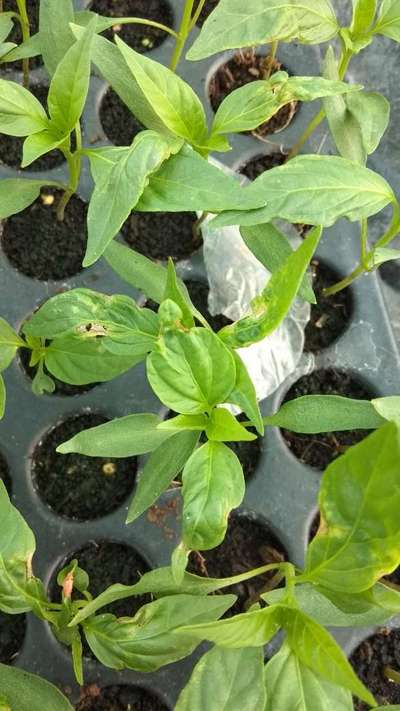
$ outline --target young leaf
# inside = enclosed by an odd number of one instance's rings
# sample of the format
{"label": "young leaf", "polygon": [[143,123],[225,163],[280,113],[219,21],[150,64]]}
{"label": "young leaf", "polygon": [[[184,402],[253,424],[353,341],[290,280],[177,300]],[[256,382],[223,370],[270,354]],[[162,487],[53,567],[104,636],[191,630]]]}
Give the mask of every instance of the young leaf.
{"label": "young leaf", "polygon": [[377,7],[377,0],[353,0],[353,13],[351,26],[350,28],[352,36],[362,36],[366,34],[374,21]]}
{"label": "young leaf", "polygon": [[155,414],[135,414],[119,418],[101,425],[80,432],[69,440],[58,446],[57,451],[62,454],[73,452],[89,456],[122,457],[127,457],[151,452],[171,436],[172,432],[158,430],[157,426],[161,421]]}
{"label": "young leaf", "polygon": [[213,219],[209,226],[218,227],[234,224],[247,225],[260,224],[279,217],[292,222],[326,226],[330,226],[341,217],[346,217],[351,221],[358,221],[376,213],[395,200],[393,192],[388,184],[380,175],[354,162],[337,156],[304,155],[295,158],[283,165],[264,172],[245,190],[259,194],[267,195],[269,202],[266,208],[244,211],[237,210],[224,213]]}
{"label": "young leaf", "polygon": [[253,313],[231,325],[225,327],[218,333],[222,340],[232,348],[245,347],[261,340],[276,330],[287,314],[296,296],[310,262],[320,239],[322,232],[322,228],[316,228],[311,231],[298,249],[289,256],[283,264],[272,276],[262,294],[254,300],[252,305]]}
{"label": "young leaf", "polygon": [[16,178],[4,179],[0,181],[0,219],[4,219],[10,216],[20,212],[34,202],[40,194],[40,190],[44,185],[49,184],[49,181],[20,179]]}
{"label": "young leaf", "polygon": [[298,711],[333,711],[353,711],[353,703],[351,693],[347,690],[329,682],[303,664],[289,646],[285,643],[277,654],[275,654],[265,667],[265,682],[267,702],[264,711],[285,711],[291,709]]}
{"label": "young leaf", "polygon": [[25,58],[29,58],[41,55],[41,40],[40,33],[36,33],[27,40],[18,45],[10,43],[10,50],[1,59],[0,64],[4,62],[18,61]]}
{"label": "young leaf", "polygon": [[199,433],[195,431],[183,431],[174,434],[154,450],[146,463],[137,483],[134,497],[129,506],[126,523],[131,523],[150,507],[169,486],[174,479],[182,470],[197,445]]}
{"label": "young leaf", "polygon": [[0,685],[1,693],[6,698],[9,705],[4,711],[56,711],[73,711],[73,708],[65,696],[54,686],[47,681],[37,676],[12,666],[0,664]]}
{"label": "young leaf", "polygon": [[217,404],[225,402],[234,387],[236,376],[235,363],[231,353],[214,333],[204,328],[195,328],[188,332],[178,331],[167,331],[160,341],[159,349],[151,353],[147,360],[147,373],[150,385],[163,404],[176,412],[184,414],[202,414]]}
{"label": "young leaf", "polygon": [[45,0],[41,0],[39,14],[40,42],[41,52],[46,69],[50,76],[53,76],[59,63],[63,60],[68,50],[74,42],[74,37],[70,28],[70,23],[74,22],[74,10],[72,0]]}
{"label": "young leaf", "polygon": [[12,29],[14,24],[13,19],[13,13],[3,11],[0,16],[0,43],[3,43],[10,33]]}
{"label": "young leaf", "polygon": [[173,578],[177,585],[181,585],[184,579],[186,569],[188,562],[190,551],[190,549],[188,549],[183,541],[181,541],[178,546],[176,546],[172,554],[171,559],[171,570]]}
{"label": "young leaf", "polygon": [[26,89],[14,82],[0,79],[0,132],[8,135],[20,137],[26,136],[40,132],[48,126],[48,118],[44,109],[39,101]]}
{"label": "young leaf", "polygon": [[25,343],[14,331],[4,319],[0,318],[0,371],[4,370],[9,366],[13,359],[18,348],[25,345]]}
{"label": "young leaf", "polygon": [[184,542],[188,549],[203,550],[214,548],[222,542],[226,531],[230,511],[241,504],[245,491],[245,483],[242,467],[237,457],[230,448],[219,442],[208,442],[192,454],[185,466],[182,476],[183,514],[182,534]]}
{"label": "young leaf", "polygon": [[32,381],[32,392],[36,395],[40,396],[46,393],[53,393],[55,390],[55,384],[51,377],[48,376],[44,371],[43,364],[43,360],[39,360],[38,367],[36,373]]}
{"label": "young leaf", "polygon": [[391,396],[387,397],[377,398],[371,401],[372,405],[380,417],[384,418],[386,420],[393,421],[400,424],[400,396]]}
{"label": "young leaf", "polygon": [[173,260],[169,257],[167,271],[167,278],[163,300],[170,299],[178,305],[182,312],[182,324],[187,328],[191,328],[195,325],[192,311],[193,307],[191,300],[187,298],[187,290],[186,293],[181,289],[176,273]]}
{"label": "young leaf", "polygon": [[261,436],[264,434],[264,424],[261,415],[254,385],[245,366],[238,353],[231,351],[235,361],[236,369],[236,380],[234,388],[231,392],[228,399],[229,403],[238,406],[245,413]]}
{"label": "young leaf", "polygon": [[188,621],[194,623],[218,619],[235,601],[235,596],[231,595],[197,598],[194,605],[193,596],[183,595],[169,596],[143,606],[133,618],[117,618],[110,614],[100,615],[87,620],[84,625],[85,636],[92,651],[103,665],[120,670],[126,668],[146,672],[154,671],[162,666],[179,660],[191,654],[199,642],[196,638],[177,638],[173,631]]}
{"label": "young leaf", "polygon": [[390,38],[400,43],[400,4],[399,0],[382,0],[377,21],[374,28],[374,33],[381,34]]}
{"label": "young leaf", "polygon": [[88,216],[88,243],[83,266],[90,266],[102,255],[109,244],[115,236],[137,203],[147,184],[152,173],[155,173],[168,158],[179,151],[182,145],[181,141],[158,134],[152,131],[143,131],[138,134],[130,147],[117,162],[112,165],[111,171],[107,165],[96,185],[89,205]]}
{"label": "young leaf", "polygon": [[234,441],[253,441],[258,437],[250,432],[232,415],[230,411],[223,407],[218,407],[213,410],[208,424],[206,428],[206,432],[207,438],[211,441],[225,442]]}
{"label": "young leaf", "polygon": [[265,701],[265,692],[263,678],[263,654],[261,648],[233,649],[223,649],[215,647],[203,655],[195,667],[188,683],[181,693],[175,706],[175,711],[221,711],[225,709],[236,711],[264,709]]}
{"label": "young leaf", "polygon": [[234,617],[217,622],[184,626],[176,630],[176,634],[213,642],[219,646],[234,649],[263,646],[268,643],[280,628],[281,607],[277,605],[260,610],[241,614]]}
{"label": "young leaf", "polygon": [[384,418],[377,414],[373,401],[359,400],[333,395],[311,395],[299,397],[284,403],[276,414],[264,418],[264,424],[271,426],[283,427],[294,432],[310,434],[325,432],[361,429],[375,429],[384,424]]}
{"label": "young leaf", "polygon": [[388,261],[400,259],[400,250],[396,249],[386,248],[376,248],[373,253],[372,260],[372,266],[376,267]]}
{"label": "young leaf", "polygon": [[39,133],[36,133],[27,137],[23,145],[23,158],[21,166],[23,168],[27,167],[38,158],[47,153],[55,149],[59,148],[61,144],[65,141],[65,138],[57,136],[49,129],[45,129]]}
{"label": "young leaf", "polygon": [[390,117],[390,103],[383,95],[375,92],[361,92],[347,95],[345,100],[349,111],[358,122],[360,127],[364,149],[368,155],[372,154],[377,148],[388,126]]}
{"label": "young leaf", "polygon": [[390,421],[357,445],[351,448],[327,468],[323,477],[319,500],[322,523],[320,530],[308,548],[305,579],[340,592],[361,592],[368,589],[382,576],[393,571],[397,567],[400,556],[400,525],[398,515],[400,496],[398,485],[400,446],[400,431],[398,426]]}

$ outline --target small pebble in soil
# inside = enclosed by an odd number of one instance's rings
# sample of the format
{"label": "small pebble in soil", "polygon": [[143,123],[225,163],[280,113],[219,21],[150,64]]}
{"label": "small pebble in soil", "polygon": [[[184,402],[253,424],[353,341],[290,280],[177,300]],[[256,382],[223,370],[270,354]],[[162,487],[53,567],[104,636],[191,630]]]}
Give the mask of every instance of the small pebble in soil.
{"label": "small pebble in soil", "polygon": [[[53,393],[46,393],[47,395],[66,396],[68,397],[77,395],[81,395],[91,390],[97,385],[96,383],[83,385],[74,385],[67,383],[65,383],[52,375],[47,369],[45,365],[43,367],[44,373],[52,379],[55,385],[55,389]],[[32,381],[37,371],[37,366],[33,367],[29,365],[31,355],[31,351],[26,348],[20,348],[18,351],[20,366],[29,379]]]}
{"label": "small pebble in soil", "polygon": [[[350,661],[360,679],[372,693],[379,705],[400,704],[400,685],[389,680],[385,674],[385,668],[390,667],[399,673],[400,667],[400,629],[382,628],[380,631],[362,642],[351,655]],[[355,711],[368,711],[369,706],[358,699],[354,699]]]}
{"label": "small pebble in soil", "polygon": [[8,465],[4,457],[0,452],[0,478],[3,482],[6,488],[9,495],[11,495],[11,481],[9,469]]}
{"label": "small pebble in soil", "polygon": [[[291,452],[303,463],[322,471],[335,459],[346,451],[349,446],[356,444],[370,434],[369,430],[340,431],[309,435],[291,432],[285,429],[281,430],[284,439]],[[306,395],[314,394],[339,395],[356,399],[365,399],[370,400],[377,395],[365,384],[354,377],[348,372],[331,368],[324,370],[318,370],[299,379],[290,389],[284,398],[284,402]]]}
{"label": "small pebble in soil", "polygon": [[345,289],[331,296],[324,296],[323,290],[339,281],[343,277],[328,265],[315,258],[311,263],[311,269],[312,283],[317,303],[311,306],[310,320],[305,329],[305,341],[304,350],[308,352],[317,353],[332,344],[345,332],[352,317],[354,307],[353,292],[349,289]]}
{"label": "small pebble in soil", "polygon": [[[222,578],[241,574],[246,571],[272,563],[279,563],[288,559],[287,553],[282,545],[266,524],[248,515],[234,512],[230,516],[226,535],[222,544],[212,550],[191,553],[188,566],[188,571],[200,576]],[[246,611],[248,606],[257,600],[260,592],[275,575],[275,570],[246,581],[224,589],[224,593],[232,593],[238,596],[238,600],[232,608],[225,613],[224,618]]]}
{"label": "small pebble in soil", "polygon": [[[37,33],[39,28],[39,8],[40,0],[25,0],[25,3],[30,25],[30,32],[31,36]],[[10,34],[7,38],[6,42],[12,42],[19,45],[22,41],[22,36],[21,27],[19,22],[14,22],[14,27]],[[2,66],[2,69],[22,71],[22,60],[8,63]],[[34,69],[42,65],[43,61],[41,55],[29,59],[29,63],[30,69]],[[15,0],[4,0],[4,11],[16,12],[16,4]]]}
{"label": "small pebble in soil", "polygon": [[24,641],[26,629],[26,617],[24,614],[14,615],[9,615],[0,611],[0,663],[9,664],[15,660],[22,647]]}
{"label": "small pebble in soil", "polygon": [[75,707],[76,711],[169,711],[169,709],[156,694],[151,691],[137,686],[129,685],[119,685],[109,686],[101,688],[96,683],[81,689],[81,699]]}
{"label": "small pebble in soil", "polygon": [[[83,258],[86,250],[87,234],[86,219],[87,207],[77,196],[73,196],[66,208],[63,222],[59,221],[56,215],[57,205],[62,193],[47,188],[42,190],[40,197],[30,206],[21,212],[6,219],[2,224],[1,245],[8,259],[15,268],[27,276],[40,280],[59,280],[70,277],[81,271]],[[50,203],[49,196],[54,198]]]}
{"label": "small pebble in soil", "polygon": [[239,167],[239,172],[244,175],[250,180],[254,180],[266,171],[284,164],[288,155],[280,150],[275,150],[271,152],[263,155],[258,155],[248,161]]}
{"label": "small pebble in soil", "polygon": [[133,212],[123,226],[121,232],[127,244],[147,257],[157,260],[167,260],[169,256],[175,261],[188,258],[202,246],[201,234],[195,231],[195,225],[197,221],[196,213],[186,212],[177,213],[155,212]]}
{"label": "small pebble in soil", "polygon": [[390,261],[383,264],[379,269],[379,274],[383,281],[385,282],[395,290],[400,291],[400,264],[396,261]]}
{"label": "small pebble in soil", "polygon": [[[286,71],[285,67],[278,61],[269,56],[259,55],[252,50],[244,50],[234,55],[234,57],[220,67],[211,79],[208,89],[210,101],[213,111],[216,112],[224,99],[233,91],[253,81],[264,79],[278,71]],[[290,124],[296,113],[298,106],[298,102],[292,102],[281,108],[271,119],[261,125],[254,131],[245,133],[252,133],[257,136],[263,136],[279,132]]]}
{"label": "small pebble in soil", "polygon": [[137,134],[145,128],[141,122],[132,114],[130,110],[113,89],[109,88],[105,93],[102,98],[99,111],[101,125],[106,136],[115,146],[129,146]]}
{"label": "small pebble in soil", "polygon": [[198,19],[196,23],[198,27],[202,27],[205,21],[217,6],[219,4],[219,0],[206,0]]}
{"label": "small pebble in soil", "polygon": [[[104,16],[113,17],[133,17],[150,20],[172,28],[174,24],[174,17],[172,9],[167,0],[93,0],[90,4],[90,10]],[[142,53],[146,53],[159,46],[164,42],[168,35],[165,31],[156,27],[135,23],[137,24],[116,24],[110,29],[105,31],[104,35],[111,41],[115,34],[136,51]]]}
{"label": "small pebble in soil", "polygon": [[[33,481],[39,495],[50,508],[61,516],[71,519],[83,521],[97,519],[113,511],[121,505],[132,491],[135,483],[137,468],[137,461],[136,457],[122,458],[89,457],[77,454],[60,455],[56,451],[57,446],[83,430],[103,424],[109,420],[100,414],[85,413],[71,417],[47,432],[41,439],[35,448],[32,459],[32,473]],[[104,467],[112,464],[115,468],[115,475],[105,474]]]}

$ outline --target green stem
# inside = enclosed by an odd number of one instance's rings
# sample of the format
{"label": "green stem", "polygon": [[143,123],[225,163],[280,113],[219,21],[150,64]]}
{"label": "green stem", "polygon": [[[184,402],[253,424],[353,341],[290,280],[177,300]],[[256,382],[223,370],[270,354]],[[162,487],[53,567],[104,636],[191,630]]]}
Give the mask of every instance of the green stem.
{"label": "green stem", "polygon": [[171,28],[161,23],[147,19],[138,18],[134,17],[121,17],[113,19],[113,25],[136,24],[150,26],[164,31],[174,37],[178,39],[178,33]]}
{"label": "green stem", "polygon": [[200,16],[202,10],[205,4],[206,0],[199,0],[199,2],[195,12],[192,18],[189,28],[189,34],[188,32],[189,35],[194,28]]}
{"label": "green stem", "polygon": [[69,183],[58,205],[57,212],[57,218],[59,221],[63,221],[66,207],[78,188],[81,169],[81,157],[80,153],[81,147],[81,132],[79,122],[78,122],[75,128],[77,147],[77,149],[73,154],[70,149],[70,137],[66,144],[60,147],[60,149],[63,153],[67,162],[69,170]]}
{"label": "green stem", "polygon": [[[25,0],[17,0],[17,4],[19,12],[19,18],[21,27],[23,43],[30,39],[30,28],[29,19],[27,13]],[[29,58],[25,58],[22,60],[23,74],[23,86],[27,89],[29,89]]]}
{"label": "green stem", "polygon": [[181,22],[175,47],[171,60],[169,68],[173,71],[175,71],[180,60],[190,30],[194,0],[185,0],[185,4]]}
{"label": "green stem", "polygon": [[266,80],[270,78],[272,71],[274,61],[276,57],[279,44],[279,40],[278,42],[277,40],[271,43],[271,50],[269,54],[269,64],[268,69],[264,78],[266,79]]}
{"label": "green stem", "polygon": [[361,254],[361,264],[366,268],[368,267],[368,263],[367,259],[368,253],[368,222],[366,218],[361,221],[361,232],[360,236]]}

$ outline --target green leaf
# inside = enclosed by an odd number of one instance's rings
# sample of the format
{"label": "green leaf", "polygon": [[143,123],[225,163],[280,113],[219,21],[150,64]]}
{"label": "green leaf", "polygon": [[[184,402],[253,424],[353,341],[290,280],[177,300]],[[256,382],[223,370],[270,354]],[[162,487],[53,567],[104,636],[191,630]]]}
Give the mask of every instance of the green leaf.
{"label": "green leaf", "polygon": [[291,253],[280,268],[273,274],[262,294],[254,299],[252,303],[252,314],[224,328],[218,333],[222,340],[232,348],[246,347],[265,338],[276,330],[288,313],[303,280],[307,269],[320,239],[322,232],[322,228],[315,228],[308,235],[304,241],[296,251]]}
{"label": "green leaf", "polygon": [[337,34],[339,27],[332,7],[329,0],[267,0],[248,0],[245,7],[240,0],[221,0],[204,24],[201,33],[186,55],[188,60],[199,60],[224,50],[264,44],[279,40],[288,41],[296,39],[305,44],[318,44],[333,38]]}
{"label": "green leaf", "polygon": [[292,708],[298,711],[333,711],[353,711],[353,702],[350,692],[336,685],[328,682],[302,663],[288,645],[284,644],[278,653],[274,655],[265,668],[265,683],[267,695],[267,702],[264,711],[287,711]]}
{"label": "green leaf", "polygon": [[4,42],[10,33],[14,25],[13,19],[13,15],[11,12],[7,12],[3,11],[0,16],[0,43]]}
{"label": "green leaf", "polygon": [[[282,267],[286,260],[293,252],[292,248],[287,237],[283,234],[271,223],[267,223],[240,228],[240,232],[243,240],[248,248],[254,255],[272,274]],[[298,293],[301,298],[313,304],[317,302],[312,287],[311,278],[307,273],[303,279]]]}
{"label": "green leaf", "polygon": [[7,135],[21,137],[40,132],[48,126],[48,119],[45,111],[40,102],[26,89],[14,82],[0,79],[0,131]]}
{"label": "green leaf", "polygon": [[102,174],[96,185],[90,201],[88,213],[88,243],[83,265],[90,266],[102,255],[111,241],[116,235],[138,201],[149,181],[149,177],[159,169],[163,162],[180,150],[182,144],[180,140],[170,139],[152,131],[143,131],[138,134],[129,149],[123,155],[121,159],[111,166],[111,170],[107,168]]}
{"label": "green leaf", "polygon": [[344,653],[330,634],[320,625],[297,609],[287,607],[282,609],[281,616],[281,623],[285,630],[288,645],[301,663],[330,683],[344,687],[371,706],[375,705],[374,698],[358,678],[346,657]]}
{"label": "green leaf", "polygon": [[397,567],[400,557],[400,526],[398,512],[400,493],[398,486],[400,447],[400,430],[394,423],[387,423],[329,465],[323,476],[319,500],[322,524],[317,535],[308,547],[305,579],[340,592],[361,592],[368,589],[382,576],[393,571]]}
{"label": "green leaf", "polygon": [[1,63],[6,62],[17,61],[25,58],[29,58],[41,55],[41,38],[40,33],[36,33],[27,40],[18,45],[10,44],[10,51],[6,55],[1,58]]}
{"label": "green leaf", "polygon": [[0,318],[0,372],[6,369],[12,361],[18,348],[25,345],[25,343],[15,332],[4,319]]}
{"label": "green leaf", "polygon": [[246,190],[268,195],[269,205],[263,209],[245,211],[241,210],[231,211],[218,216],[210,223],[210,227],[219,227],[232,224],[249,225],[269,222],[278,216],[290,222],[329,226],[342,217],[346,217],[351,221],[358,221],[376,213],[395,200],[392,190],[386,181],[376,173],[352,161],[336,156],[303,155],[295,158],[283,165],[264,172]]}
{"label": "green leaf", "polygon": [[182,478],[183,512],[182,519],[183,540],[188,548],[196,550],[205,550],[213,548],[221,543],[225,535],[230,511],[241,504],[245,491],[245,485],[242,467],[237,457],[230,448],[219,442],[207,442],[192,454],[183,471]]}
{"label": "green leaf", "polygon": [[373,401],[359,400],[333,395],[310,395],[297,398],[284,403],[276,414],[264,418],[265,425],[282,427],[298,433],[312,434],[316,433],[360,429],[375,429],[384,424],[384,420],[376,411]]}
{"label": "green leaf", "polygon": [[352,21],[350,29],[352,35],[356,37],[366,35],[373,22],[375,17],[377,5],[377,0],[352,0],[353,4],[353,12]]}
{"label": "green leaf", "polygon": [[263,654],[261,649],[223,649],[215,647],[203,655],[195,667],[188,683],[181,693],[175,706],[175,711],[221,711],[225,709],[236,711],[264,709],[265,701],[265,692],[263,680]]}
{"label": "green leaf", "polygon": [[182,324],[187,328],[192,328],[194,325],[193,310],[193,306],[187,291],[182,290],[177,277],[174,265],[173,260],[169,257],[167,271],[167,278],[164,295],[164,299],[170,299],[178,305],[182,312]]}
{"label": "green leaf", "polygon": [[49,181],[11,178],[12,179],[4,179],[0,181],[0,219],[4,219],[10,216],[20,212],[34,202],[40,194],[40,190],[44,185],[49,184]]}
{"label": "green leaf", "polygon": [[95,28],[96,20],[94,19],[89,25],[80,39],[69,48],[58,64],[50,84],[48,98],[48,105],[53,131],[59,133],[60,136],[67,136],[75,127],[80,118],[84,108],[89,87],[91,60],[91,49]]}
{"label": "green leaf", "polygon": [[250,432],[232,415],[230,411],[222,407],[218,407],[213,410],[208,424],[206,428],[206,434],[208,439],[212,441],[222,442],[239,441],[252,441],[258,438],[256,435]]}
{"label": "green leaf", "polygon": [[74,42],[74,37],[70,28],[70,23],[74,22],[74,10],[72,0],[45,0],[41,0],[40,5],[39,18],[40,40],[41,52],[46,69],[50,76],[53,76],[59,63],[63,60],[68,50]]}
{"label": "green leaf", "polygon": [[388,396],[390,397],[385,397],[373,399],[371,403],[378,415],[387,420],[396,422],[400,424],[400,396]]}
{"label": "green leaf", "polygon": [[9,55],[12,50],[17,46],[13,43],[9,42],[4,42],[6,43],[0,43],[0,64],[6,61],[8,61],[7,59],[7,55]]}
{"label": "green leaf", "polygon": [[47,681],[37,676],[12,666],[0,664],[0,685],[1,693],[4,694],[10,706],[10,711],[73,711],[73,708],[65,696],[54,686]]}
{"label": "green leaf", "polygon": [[169,418],[161,422],[158,428],[164,430],[173,430],[176,432],[183,430],[200,432],[205,430],[209,422],[207,415],[199,414],[201,415],[180,415]]}
{"label": "green leaf", "polygon": [[4,380],[1,374],[0,375],[0,420],[4,417],[6,401],[6,390]]}
{"label": "green leaf", "polygon": [[260,435],[264,435],[264,426],[257,399],[256,391],[253,383],[245,366],[238,353],[231,351],[235,361],[236,371],[236,380],[235,385],[229,396],[229,403],[238,406],[248,417]]}
{"label": "green leaf", "polygon": [[388,127],[390,116],[390,103],[382,94],[362,91],[356,94],[347,95],[345,100],[349,111],[359,124],[362,136],[363,145],[365,150],[368,155],[372,154],[378,147],[382,137]]}
{"label": "green leaf", "polygon": [[144,212],[166,211],[170,212],[189,211],[198,211],[217,212],[236,208],[240,210],[251,210],[256,207],[260,207],[266,204],[265,194],[251,194],[250,190],[251,186],[242,188],[237,179],[211,164],[186,144],[177,155],[172,157],[164,163],[158,172],[150,177],[149,185],[144,191],[141,198],[136,206],[136,210]]}
{"label": "green leaf", "polygon": [[266,645],[280,629],[280,623],[281,607],[277,605],[260,610],[241,614],[218,622],[184,626],[176,630],[176,634],[192,637],[196,637],[201,640],[207,640],[216,644],[221,647],[234,648],[257,647]]}
{"label": "green leaf", "polygon": [[43,364],[43,360],[39,360],[38,367],[36,373],[32,381],[32,392],[36,395],[40,396],[46,393],[53,393],[55,390],[55,384],[53,380],[44,372]]}
{"label": "green leaf", "polygon": [[178,639],[173,633],[175,629],[188,621],[194,623],[217,619],[221,615],[235,602],[235,596],[231,595],[197,598],[189,595],[177,595],[170,597],[166,597],[143,606],[133,618],[118,618],[109,614],[94,617],[85,622],[84,629],[86,638],[92,651],[103,665],[119,670],[127,668],[145,672],[155,671],[162,666],[179,660],[191,654],[199,642],[196,638],[186,638]]}
{"label": "green leaf", "polygon": [[[106,249],[104,256],[111,268],[117,273],[120,278],[141,291],[149,298],[160,304],[163,299],[166,287],[167,271],[164,267],[141,254],[113,240]],[[179,280],[180,285],[184,283]]]}
{"label": "green leaf", "polygon": [[135,520],[155,502],[181,471],[197,445],[199,434],[195,431],[184,431],[173,433],[171,437],[156,448],[147,461],[137,483],[134,497],[129,506],[126,523],[131,523]]}
{"label": "green leaf", "polygon": [[[132,91],[137,87],[144,100],[151,104],[152,108],[169,132],[184,139],[190,144],[202,146],[205,142],[208,130],[203,105],[190,86],[177,75],[162,64],[134,51],[116,35],[116,43],[134,79]],[[145,124],[149,128],[157,128],[149,124]]]}
{"label": "green leaf", "polygon": [[381,34],[390,38],[400,43],[400,0],[382,0],[380,7],[377,23],[374,28],[374,33]]}
{"label": "green leaf", "polygon": [[396,249],[386,248],[377,248],[373,251],[372,260],[372,266],[376,267],[388,261],[400,259],[400,250]]}
{"label": "green leaf", "polygon": [[46,129],[38,133],[36,133],[27,137],[23,145],[23,158],[21,166],[23,168],[28,166],[41,156],[55,149],[59,148],[65,139],[54,135],[51,130]]}
{"label": "green leaf", "polygon": [[127,457],[146,453],[154,450],[174,433],[158,430],[157,426],[161,421],[159,417],[153,414],[135,414],[119,418],[101,425],[80,432],[69,440],[58,446],[57,452],[64,454],[74,452],[88,456],[111,457]]}
{"label": "green leaf", "polygon": [[183,541],[181,541],[178,546],[176,546],[172,554],[171,559],[171,569],[173,578],[177,585],[181,585],[183,581],[186,569],[188,562],[190,551],[187,547]]}

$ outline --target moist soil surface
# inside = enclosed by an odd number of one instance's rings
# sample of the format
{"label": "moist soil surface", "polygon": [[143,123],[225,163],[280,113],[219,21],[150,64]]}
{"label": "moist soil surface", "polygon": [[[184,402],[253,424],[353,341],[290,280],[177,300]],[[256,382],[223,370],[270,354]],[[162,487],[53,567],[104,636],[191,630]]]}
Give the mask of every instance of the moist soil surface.
{"label": "moist soil surface", "polygon": [[0,452],[0,478],[3,482],[9,494],[11,493],[11,480],[8,466],[6,461],[4,457],[3,457]]}
{"label": "moist soil surface", "polygon": [[[209,96],[212,108],[216,112],[223,100],[233,91],[255,80],[261,80],[278,71],[286,71],[285,67],[276,60],[272,60],[272,69],[270,69],[271,58],[269,56],[257,55],[251,49],[235,54],[233,58],[219,68],[212,78],[209,85]],[[282,108],[269,120],[250,133],[260,136],[276,133],[286,127],[294,117],[297,107],[297,102],[292,102]]]}
{"label": "moist soil surface", "polygon": [[155,260],[167,260],[169,256],[175,261],[188,258],[201,247],[202,243],[201,235],[195,233],[194,228],[197,218],[196,213],[186,212],[177,213],[155,212],[133,212],[123,226],[121,232],[127,244],[140,253]]}
{"label": "moist soil surface", "polygon": [[76,711],[169,711],[168,707],[153,693],[142,688],[134,686],[122,685],[109,686],[101,689],[96,685],[92,685],[82,689],[80,702],[76,706]]}
{"label": "moist soil surface", "polygon": [[10,615],[0,612],[0,663],[9,664],[15,659],[22,647],[24,640],[26,628],[26,618],[24,614],[16,615]]}
{"label": "moist soil surface", "polygon": [[[174,23],[174,17],[170,4],[165,0],[93,0],[89,8],[100,15],[112,17],[135,17],[154,21],[172,28]],[[142,53],[148,52],[162,44],[169,34],[164,31],[155,27],[138,24],[128,24],[126,25],[116,25],[108,30],[103,34],[112,41],[115,33],[135,51]]]}
{"label": "moist soil surface", "polygon": [[[25,0],[30,26],[30,32],[31,36],[37,33],[39,26],[39,4],[40,0]],[[15,21],[14,27],[6,41],[13,42],[19,45],[22,41],[22,34],[20,24]],[[30,70],[36,68],[44,64],[41,55],[29,59]],[[20,60],[16,62],[11,62],[4,65],[1,67],[3,68],[15,70],[22,70],[22,61]],[[4,11],[17,11],[16,0],[5,0],[4,5]]]}
{"label": "moist soil surface", "polygon": [[8,259],[17,270],[30,277],[41,280],[59,280],[70,277],[81,271],[83,258],[85,253],[87,237],[86,219],[87,207],[78,197],[73,196],[66,208],[63,222],[57,220],[56,211],[61,192],[48,189],[44,189],[38,199],[28,208],[4,221],[1,239],[1,245]]}
{"label": "moist soil surface", "polygon": [[379,273],[382,279],[393,288],[400,291],[400,264],[394,261],[390,261],[383,264],[379,269]]}
{"label": "moist soil surface", "polygon": [[[346,451],[348,447],[358,443],[370,434],[369,430],[340,431],[309,435],[291,432],[285,429],[281,430],[284,439],[291,452],[303,463],[322,471],[334,460]],[[377,396],[374,392],[347,372],[333,369],[318,370],[299,379],[290,389],[285,397],[284,402],[306,395],[314,394],[337,395],[358,399],[370,399]]]}
{"label": "moist soil surface", "polygon": [[[15,168],[20,168],[22,160],[24,138],[9,136],[0,134],[0,161],[6,165]],[[25,169],[31,171],[43,171],[52,169],[63,164],[66,160],[61,152],[56,149],[40,157]],[[47,103],[48,87],[41,85],[33,85],[29,88],[32,93],[46,109]]]}
{"label": "moist soil surface", "polygon": [[199,17],[196,23],[198,27],[202,27],[205,21],[211,13],[217,6],[219,4],[219,0],[206,0]]}
{"label": "moist soil surface", "polygon": [[[188,571],[204,577],[222,578],[237,575],[249,570],[268,564],[287,560],[287,554],[283,546],[270,530],[267,525],[243,514],[233,513],[230,516],[226,536],[222,544],[212,550],[199,553],[192,552],[189,559]],[[258,595],[274,576],[274,571],[262,575],[224,589],[222,593],[232,593],[238,596],[237,603],[223,616],[227,617],[246,611],[247,607],[258,599]]]}
{"label": "moist soil surface", "polygon": [[352,293],[348,288],[331,296],[324,296],[323,289],[333,285],[341,279],[341,275],[321,261],[314,259],[311,263],[311,271],[313,288],[317,300],[317,304],[312,305],[310,320],[305,329],[305,344],[304,349],[308,352],[317,353],[328,346],[335,342],[346,329],[353,313],[353,298]]}
{"label": "moist soil surface", "polygon": [[267,154],[255,156],[255,157],[248,161],[239,168],[239,172],[252,181],[254,180],[266,171],[284,164],[287,158],[287,154],[277,150]]}
{"label": "moist soil surface", "polygon": [[130,145],[137,134],[144,129],[143,125],[130,111],[113,89],[108,89],[101,100],[99,112],[101,125],[106,136],[115,146],[126,146]]}
{"label": "moist soil surface", "polygon": [[[383,672],[386,666],[398,671],[400,667],[400,629],[391,630],[384,628],[379,632],[361,643],[350,657],[350,661],[357,674],[374,696],[379,705],[400,704],[400,685],[388,680]],[[367,711],[370,706],[355,698],[355,711]]]}
{"label": "moist soil surface", "polygon": [[[49,395],[72,396],[84,394],[94,388],[98,384],[96,383],[84,385],[74,385],[63,382],[51,374],[44,365],[43,367],[44,373],[52,379],[55,385],[55,389],[53,393],[46,393]],[[37,367],[31,367],[29,364],[31,352],[28,348],[22,348],[18,350],[19,355],[19,359],[23,370],[30,380],[33,380],[37,370]]]}
{"label": "moist soil surface", "polygon": [[107,418],[98,414],[86,413],[69,418],[46,433],[36,447],[33,454],[32,473],[34,484],[41,498],[57,513],[66,518],[83,521],[97,519],[113,511],[124,502],[134,487],[137,468],[137,461],[135,457],[125,458],[117,458],[89,457],[73,453],[61,456],[56,453],[56,447],[81,431],[108,422]]}

